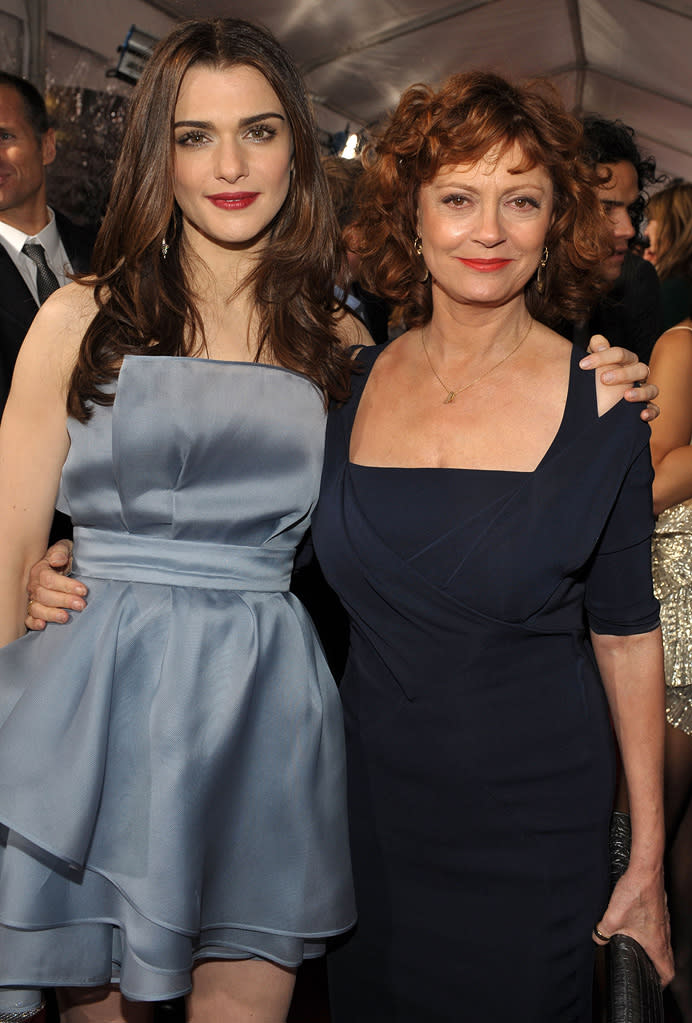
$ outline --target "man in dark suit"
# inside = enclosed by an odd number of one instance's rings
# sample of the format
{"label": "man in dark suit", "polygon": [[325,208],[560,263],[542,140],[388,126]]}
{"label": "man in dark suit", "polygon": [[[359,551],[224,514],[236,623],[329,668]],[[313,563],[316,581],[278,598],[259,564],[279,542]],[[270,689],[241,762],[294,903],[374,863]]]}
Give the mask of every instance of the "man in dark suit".
{"label": "man in dark suit", "polygon": [[[4,409],[18,352],[39,306],[51,292],[69,281],[68,273],[88,270],[95,234],[92,230],[78,227],[57,211],[53,211],[46,203],[46,168],[56,157],[55,131],[49,126],[44,99],[30,82],[0,71],[0,416]],[[68,522],[56,519],[52,539],[68,535]]]}
{"label": "man in dark suit", "polygon": [[[95,235],[92,230],[79,227],[48,206],[46,200],[46,168],[56,157],[55,131],[49,126],[44,100],[30,82],[0,71],[0,414],[4,408],[18,351],[39,306],[50,291],[68,282],[67,272],[88,270]],[[31,256],[23,250],[27,242]],[[35,252],[39,245],[44,254]]]}
{"label": "man in dark suit", "polygon": [[646,200],[646,187],[657,182],[654,158],[641,155],[635,140],[633,129],[620,122],[593,116],[584,119],[584,155],[588,162],[610,177],[596,190],[610,227],[612,250],[601,265],[602,292],[588,319],[578,324],[563,322],[557,329],[575,343],[586,349],[592,334],[604,334],[612,346],[617,345],[633,350],[643,362],[648,362],[652,348],[663,328],[663,316],[659,282],[655,270],[629,248],[639,232]]}

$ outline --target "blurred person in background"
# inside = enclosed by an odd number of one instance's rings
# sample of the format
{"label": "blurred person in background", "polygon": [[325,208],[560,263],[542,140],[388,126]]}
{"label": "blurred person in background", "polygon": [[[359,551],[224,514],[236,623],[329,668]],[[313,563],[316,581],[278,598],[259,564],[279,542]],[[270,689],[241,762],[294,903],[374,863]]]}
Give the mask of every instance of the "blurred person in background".
{"label": "blurred person in background", "polygon": [[340,296],[347,307],[361,319],[375,342],[379,344],[387,341],[389,312],[387,303],[364,289],[359,280],[359,257],[356,249],[357,241],[353,236],[352,226],[356,213],[354,201],[358,183],[364,169],[359,158],[349,159],[333,155],[322,159],[334,208],[345,245],[349,276],[343,285]]}
{"label": "blurred person in background", "polygon": [[647,244],[643,257],[654,266],[660,281],[663,306],[663,326],[666,330],[686,318],[692,305],[692,184],[685,182],[676,182],[651,196],[646,207],[647,229]]}

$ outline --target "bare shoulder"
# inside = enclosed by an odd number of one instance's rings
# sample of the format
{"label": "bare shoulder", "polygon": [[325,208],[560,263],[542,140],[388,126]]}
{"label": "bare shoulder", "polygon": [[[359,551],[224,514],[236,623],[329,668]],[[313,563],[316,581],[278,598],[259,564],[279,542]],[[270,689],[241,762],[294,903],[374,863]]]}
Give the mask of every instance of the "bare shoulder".
{"label": "bare shoulder", "polygon": [[39,360],[46,366],[55,368],[61,375],[70,371],[76,359],[83,336],[97,311],[93,287],[72,283],[53,293],[39,309],[22,346],[18,363]]}
{"label": "bare shoulder", "polygon": [[550,364],[557,366],[568,364],[570,360],[573,347],[571,342],[544,324],[534,320],[532,328],[532,333],[535,338],[535,350]]}
{"label": "bare shoulder", "polygon": [[692,320],[678,324],[666,330],[657,340],[652,351],[651,361],[652,365],[663,357],[668,358],[688,358],[692,352]]}
{"label": "bare shoulder", "polygon": [[347,349],[354,347],[371,346],[375,344],[367,329],[360,319],[350,312],[346,311],[339,320],[337,326],[337,331],[339,340],[342,346]]}
{"label": "bare shoulder", "polygon": [[56,290],[40,308],[34,322],[41,325],[45,324],[70,333],[84,332],[96,313],[97,307],[94,288],[88,284],[76,283],[71,283],[66,286]]}

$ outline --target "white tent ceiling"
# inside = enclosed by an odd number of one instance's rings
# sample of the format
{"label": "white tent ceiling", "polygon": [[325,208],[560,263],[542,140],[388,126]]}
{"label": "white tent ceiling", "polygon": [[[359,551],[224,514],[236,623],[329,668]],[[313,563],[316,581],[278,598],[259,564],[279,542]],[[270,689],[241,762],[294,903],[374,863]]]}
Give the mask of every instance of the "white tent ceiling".
{"label": "white tent ceiling", "polygon": [[317,103],[321,126],[330,131],[369,124],[382,116],[396,101],[403,88],[415,81],[436,81],[455,71],[487,66],[512,77],[548,75],[557,83],[567,104],[578,110],[621,119],[635,128],[642,147],[655,156],[660,170],[692,180],[692,3],[687,0],[531,0],[459,0],[455,3],[415,0],[257,0],[251,4],[224,0],[158,0],[150,6],[175,17],[232,14],[251,17],[270,28],[299,61]]}
{"label": "white tent ceiling", "polygon": [[[458,0],[454,3],[438,0],[133,0],[46,0],[47,58],[49,79],[57,84],[123,91],[130,88],[105,77],[105,70],[117,63],[117,49],[131,24],[158,38],[179,18],[231,15],[249,17],[269,27],[298,60],[313,95],[320,126],[331,133],[360,128],[376,121],[394,105],[403,88],[416,81],[436,81],[455,71],[487,66],[512,77],[549,76],[556,82],[569,106],[580,112],[596,112],[634,126],[642,148],[655,156],[660,170],[692,181],[692,0]],[[0,0],[0,12],[18,24],[40,0]]]}

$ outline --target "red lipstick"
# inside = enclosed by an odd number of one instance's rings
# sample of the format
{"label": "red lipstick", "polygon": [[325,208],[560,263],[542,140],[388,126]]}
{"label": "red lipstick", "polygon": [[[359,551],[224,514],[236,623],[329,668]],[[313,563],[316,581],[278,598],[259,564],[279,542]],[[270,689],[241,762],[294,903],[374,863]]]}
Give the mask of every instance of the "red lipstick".
{"label": "red lipstick", "polygon": [[503,268],[507,266],[511,263],[511,259],[469,259],[459,257],[459,261],[466,266],[479,272],[486,273],[492,272]]}
{"label": "red lipstick", "polygon": [[235,192],[231,193],[225,192],[206,196],[210,202],[218,208],[228,210],[241,210],[247,208],[256,200],[260,193],[256,192]]}

